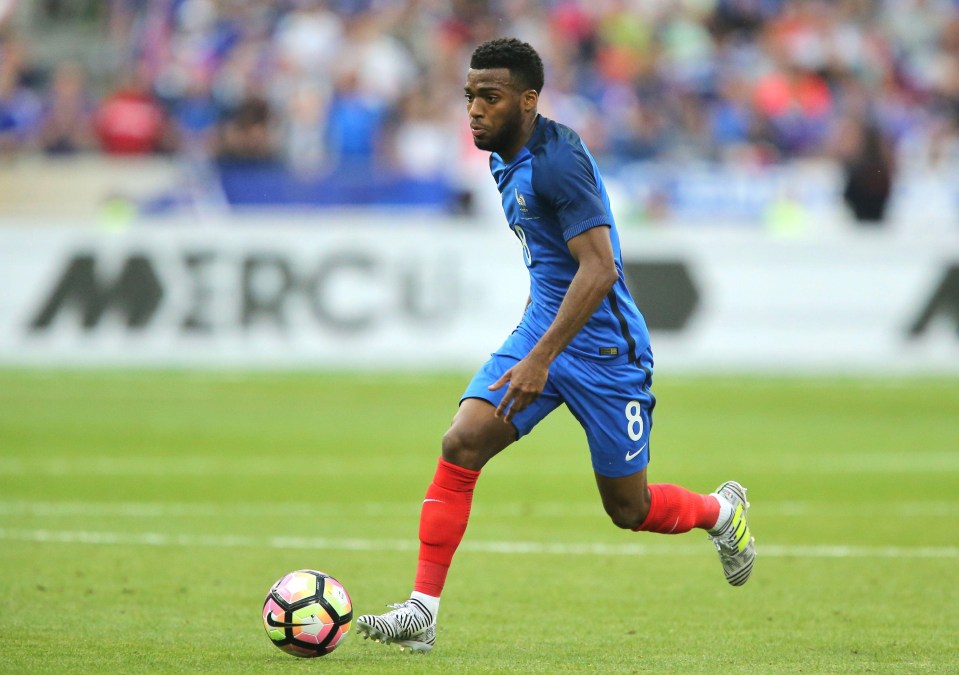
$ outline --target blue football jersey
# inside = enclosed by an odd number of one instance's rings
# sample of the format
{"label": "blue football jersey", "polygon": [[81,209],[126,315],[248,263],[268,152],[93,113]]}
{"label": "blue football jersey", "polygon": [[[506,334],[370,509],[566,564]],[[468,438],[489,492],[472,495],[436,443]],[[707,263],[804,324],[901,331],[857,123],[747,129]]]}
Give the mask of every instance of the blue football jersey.
{"label": "blue football jersey", "polygon": [[619,278],[593,316],[567,347],[567,351],[586,358],[619,362],[636,361],[649,346],[649,336],[645,321],[631,296],[625,283],[619,239],[606,191],[596,163],[577,134],[570,128],[539,115],[531,139],[510,163],[505,163],[496,152],[490,156],[490,167],[500,192],[507,222],[522,244],[523,255],[530,275],[530,303],[519,326],[537,341],[552,323],[578,266],[567,245],[567,241],[593,227],[609,227]]}

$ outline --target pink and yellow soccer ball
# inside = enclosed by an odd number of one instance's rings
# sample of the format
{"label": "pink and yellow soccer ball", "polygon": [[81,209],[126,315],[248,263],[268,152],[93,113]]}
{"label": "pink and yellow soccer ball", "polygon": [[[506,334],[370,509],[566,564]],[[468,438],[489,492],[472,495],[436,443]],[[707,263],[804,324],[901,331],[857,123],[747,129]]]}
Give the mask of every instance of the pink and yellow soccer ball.
{"label": "pink and yellow soccer ball", "polygon": [[306,569],[290,572],[273,584],[264,602],[262,613],[264,627],[270,640],[280,649],[291,655],[307,658],[322,656],[330,653],[340,645],[350,630],[353,615],[351,599],[344,586],[333,577],[320,571]]}

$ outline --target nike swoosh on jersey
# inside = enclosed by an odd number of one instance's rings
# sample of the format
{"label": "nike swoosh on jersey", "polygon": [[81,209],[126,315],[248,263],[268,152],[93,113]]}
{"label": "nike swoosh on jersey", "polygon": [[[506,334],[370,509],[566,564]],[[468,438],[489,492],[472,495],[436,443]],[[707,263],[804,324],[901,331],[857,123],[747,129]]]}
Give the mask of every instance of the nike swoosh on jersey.
{"label": "nike swoosh on jersey", "polygon": [[647,444],[644,444],[641,448],[634,452],[633,453],[627,452],[625,458],[626,461],[630,461],[642,453],[645,448]]}

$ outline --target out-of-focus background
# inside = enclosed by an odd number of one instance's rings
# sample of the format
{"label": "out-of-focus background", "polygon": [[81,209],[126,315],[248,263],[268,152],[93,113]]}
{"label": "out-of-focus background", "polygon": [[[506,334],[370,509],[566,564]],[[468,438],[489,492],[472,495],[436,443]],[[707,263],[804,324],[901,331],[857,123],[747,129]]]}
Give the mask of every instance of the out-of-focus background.
{"label": "out-of-focus background", "polygon": [[1,0],[0,5],[0,282],[0,361],[83,362],[363,365],[473,365],[514,322],[525,297],[525,279],[483,153],[471,146],[461,92],[471,50],[484,39],[507,35],[530,41],[545,58],[547,81],[540,110],[579,131],[602,167],[623,236],[628,279],[650,321],[663,367],[853,370],[959,369],[959,3],[949,0],[683,0],[669,1],[247,0]]}
{"label": "out-of-focus background", "polygon": [[[959,12],[951,0],[795,0],[557,1],[195,0],[4,0],[0,16],[0,137],[5,177],[2,211],[9,214],[84,213],[112,198],[127,199],[138,214],[196,214],[210,208],[286,204],[309,206],[417,203],[452,212],[473,212],[481,155],[470,147],[460,91],[470,51],[484,39],[508,34],[529,41],[542,52],[548,72],[542,112],[577,128],[621,192],[619,208],[628,224],[693,219],[774,222],[793,209],[810,218],[869,223],[911,218],[916,229],[955,224],[959,207]],[[140,159],[134,180],[115,158]],[[37,182],[39,172],[52,174],[47,195]]]}

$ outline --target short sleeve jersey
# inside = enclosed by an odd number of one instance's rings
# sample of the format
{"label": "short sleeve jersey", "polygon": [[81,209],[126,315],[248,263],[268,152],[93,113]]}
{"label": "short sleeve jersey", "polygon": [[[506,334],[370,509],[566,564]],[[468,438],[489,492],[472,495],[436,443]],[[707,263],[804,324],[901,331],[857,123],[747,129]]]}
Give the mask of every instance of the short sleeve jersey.
{"label": "short sleeve jersey", "polygon": [[567,347],[567,353],[600,361],[633,362],[649,347],[649,334],[643,317],[631,296],[625,282],[619,239],[606,190],[596,163],[578,135],[568,127],[539,115],[533,135],[525,147],[508,164],[495,152],[490,157],[491,170],[501,194],[503,208],[509,225],[522,244],[523,254],[530,276],[530,302],[518,329],[527,331],[537,341],[551,324],[579,266],[568,247],[569,240],[593,227],[608,227],[619,278],[593,316]]}

